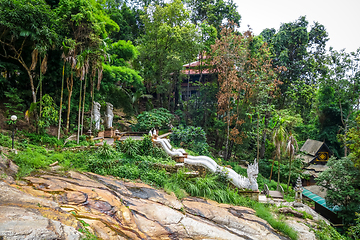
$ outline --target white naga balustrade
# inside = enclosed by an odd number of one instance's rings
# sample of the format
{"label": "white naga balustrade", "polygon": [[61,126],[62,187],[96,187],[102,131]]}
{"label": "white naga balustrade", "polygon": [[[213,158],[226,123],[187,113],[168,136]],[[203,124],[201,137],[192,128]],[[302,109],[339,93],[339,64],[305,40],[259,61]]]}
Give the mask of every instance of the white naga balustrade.
{"label": "white naga balustrade", "polygon": [[174,149],[171,145],[168,139],[157,139],[157,134],[155,130],[148,133],[152,136],[153,142],[159,145],[164,149],[166,153],[172,157],[184,157],[184,163],[194,165],[202,166],[214,173],[221,173],[225,175],[234,185],[240,189],[250,189],[254,191],[258,191],[257,177],[258,173],[258,164],[255,158],[254,164],[249,164],[247,170],[248,178],[240,175],[230,168],[219,166],[214,160],[209,157],[205,156],[195,156],[187,155],[184,149]]}

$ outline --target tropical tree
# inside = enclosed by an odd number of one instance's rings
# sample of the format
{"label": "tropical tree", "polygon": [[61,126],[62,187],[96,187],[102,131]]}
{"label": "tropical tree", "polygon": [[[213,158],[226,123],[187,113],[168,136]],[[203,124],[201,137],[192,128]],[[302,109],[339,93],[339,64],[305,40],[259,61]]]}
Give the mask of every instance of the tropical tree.
{"label": "tropical tree", "polygon": [[62,73],[61,90],[60,102],[58,124],[58,132],[57,136],[59,140],[60,138],[61,125],[62,117],[62,108],[63,100],[64,86],[65,72],[66,62],[70,62],[68,63],[72,64],[72,56],[75,46],[75,41],[71,39],[65,39],[62,43],[63,46],[62,47],[63,52],[61,57],[63,61]]}
{"label": "tropical tree", "polygon": [[236,24],[236,25],[240,25],[240,21],[241,17],[237,10],[237,4],[232,0],[220,0],[216,1],[212,0],[185,0],[186,4],[191,7],[191,20],[194,24],[199,25],[205,22],[212,26],[216,28],[219,33],[221,31],[221,27],[225,21],[228,23],[232,22]]}
{"label": "tropical tree", "polygon": [[[81,119],[82,113],[81,115],[82,95],[82,87],[83,81],[85,81],[84,86],[84,97],[85,99],[86,83],[86,77],[88,73],[89,69],[89,52],[88,50],[84,50],[77,56],[77,60],[76,69],[78,73],[78,76],[80,76],[80,85],[79,98],[78,117],[77,139],[77,141],[78,145],[79,143],[80,132],[81,132],[82,135],[82,131],[80,131],[81,126]],[[82,100],[85,101],[85,100],[86,99]]]}
{"label": "tropical tree", "polygon": [[355,52],[347,53],[345,50],[337,51],[330,49],[330,53],[326,60],[328,70],[321,85],[327,88],[332,88],[334,93],[334,100],[337,100],[337,106],[336,108],[340,116],[341,128],[342,133],[338,135],[339,139],[343,144],[345,157],[348,155],[347,136],[348,131],[355,116],[354,112],[360,110],[360,48]]}
{"label": "tropical tree", "polygon": [[240,70],[244,70],[248,53],[248,41],[245,40],[245,36],[234,33],[231,27],[223,27],[223,28],[220,34],[220,39],[216,40],[215,44],[211,46],[212,50],[211,55],[211,61],[218,76],[219,91],[217,95],[218,103],[218,116],[223,116],[224,122],[226,122],[225,138],[225,159],[228,160],[231,150],[229,144],[231,136],[233,136],[233,140],[240,144],[243,141],[237,127],[245,122],[244,120],[239,118],[239,113],[243,104],[249,97],[250,91],[248,91],[249,84],[245,80],[240,74]]}
{"label": "tropical tree", "polygon": [[287,141],[286,152],[289,157],[289,173],[287,187],[287,193],[288,193],[290,181],[291,173],[292,160],[295,154],[298,150],[298,145],[297,141],[291,132],[290,131]]}
{"label": "tropical tree", "polygon": [[287,131],[285,125],[286,123],[284,119],[280,118],[278,123],[275,124],[277,125],[273,130],[272,137],[273,143],[275,147],[275,153],[272,165],[271,170],[269,181],[271,181],[274,163],[276,158],[278,159],[278,178],[277,187],[279,187],[280,181],[280,161],[283,153],[285,149],[286,143]]}
{"label": "tropical tree", "polygon": [[230,23],[230,26],[225,26],[220,34],[220,37],[212,47],[211,60],[218,77],[219,90],[217,95],[218,103],[218,118],[222,119],[226,124],[225,137],[225,158],[229,159],[234,144],[241,144],[242,141],[249,132],[252,125],[251,123],[254,114],[258,122],[257,127],[257,147],[258,145],[257,157],[259,157],[259,148],[260,144],[259,135],[259,126],[260,116],[267,112],[271,112],[273,108],[272,100],[271,100],[279,82],[276,77],[277,69],[274,69],[271,63],[270,52],[265,42],[259,37],[255,37],[249,30],[242,35],[232,30],[233,28]]}
{"label": "tropical tree", "polygon": [[[139,54],[138,50],[131,41],[120,40],[113,43],[108,47],[107,52],[109,54],[111,62],[103,65],[104,69],[104,78],[101,91],[105,93],[109,93],[113,91],[120,92],[114,96],[111,97],[112,101],[117,101],[121,107],[126,108],[130,105],[131,110],[129,111],[135,110],[135,113],[137,113],[137,103],[140,98],[145,96],[152,97],[152,95],[143,94],[144,90],[143,78],[140,76],[139,72],[133,69],[132,65],[135,60]],[[126,102],[120,99],[121,94],[127,96]]]}
{"label": "tropical tree", "polygon": [[265,29],[261,34],[271,47],[273,52],[273,66],[284,66],[288,71],[282,71],[279,75],[279,80],[283,83],[280,87],[281,93],[276,103],[278,108],[282,109],[289,105],[295,111],[301,114],[304,119],[308,116],[312,105],[315,91],[315,86],[325,70],[324,64],[324,59],[326,51],[325,47],[328,40],[328,35],[324,26],[316,22],[311,27],[305,17],[301,16],[296,21],[288,23],[282,23],[278,31],[271,29]]}
{"label": "tropical tree", "polygon": [[331,157],[327,163],[328,169],[321,173],[317,179],[317,185],[324,187],[327,191],[327,194],[325,198],[327,205],[332,208],[334,207],[338,208],[337,211],[338,216],[342,217],[346,225],[352,223],[355,218],[355,213],[359,212],[360,200],[360,196],[359,192],[360,186],[360,171],[354,164],[349,157],[344,157],[340,159],[336,159],[335,157]]}
{"label": "tropical tree", "polygon": [[[255,36],[251,35],[249,39],[249,56],[243,73],[242,74],[251,85],[251,94],[249,102],[251,102],[249,115],[251,114],[253,120],[257,119],[256,130],[256,139],[257,151],[256,158],[260,159],[264,158],[266,137],[267,133],[265,126],[268,124],[268,120],[275,107],[273,101],[275,97],[279,86],[283,83],[278,80],[278,76],[282,71],[286,71],[286,68],[279,66],[273,69],[271,55],[271,50],[266,42],[264,42],[261,36]],[[262,140],[260,144],[260,136],[262,130]]]}
{"label": "tropical tree", "polygon": [[[270,175],[270,182],[271,180],[274,162],[277,157],[278,161],[278,187],[280,184],[280,162],[282,158],[285,153],[292,153],[293,148],[295,150],[294,146],[297,146],[296,140],[292,134],[288,134],[291,133],[296,125],[302,123],[302,119],[299,114],[293,114],[288,110],[280,110],[274,113],[274,117],[271,124],[270,129],[272,129],[272,137],[273,143],[275,147],[275,152]],[[288,155],[290,156],[290,161],[292,160],[292,155]],[[291,161],[289,163],[291,168]],[[288,173],[291,175],[291,172]]]}
{"label": "tropical tree", "polygon": [[198,41],[199,35],[195,25],[190,23],[189,17],[189,13],[180,0],[175,0],[162,6],[158,5],[151,5],[145,9],[146,13],[142,18],[144,25],[145,32],[139,40],[139,52],[140,54],[138,59],[141,64],[141,74],[144,79],[147,92],[153,94],[157,94],[157,102],[158,106],[164,106],[164,99],[170,106],[171,97],[174,87],[174,74],[180,71],[184,63],[193,60],[198,52]]}
{"label": "tropical tree", "polygon": [[[1,44],[0,57],[16,62],[21,65],[28,75],[29,79],[33,104],[36,104],[37,100],[36,91],[33,74],[38,58],[38,49],[44,49],[57,43],[57,33],[55,30],[55,23],[56,17],[44,0],[27,0],[23,1],[1,0],[0,5],[0,46]],[[35,112],[36,120],[38,115],[36,110]],[[27,56],[33,56],[30,58]]]}
{"label": "tropical tree", "polygon": [[[82,81],[85,77],[85,74],[89,68],[88,59],[83,56],[86,52],[99,49],[102,43],[102,38],[107,37],[109,32],[119,30],[119,26],[106,14],[100,2],[80,0],[73,1],[65,0],[60,0],[59,4],[55,11],[59,17],[59,22],[61,22],[63,27],[62,30],[65,36],[74,40],[73,49],[71,52],[71,58],[70,70],[71,68],[70,78],[67,78],[68,100],[68,105],[66,131],[67,133],[69,131],[69,127],[71,106],[71,97],[73,92],[74,80],[74,73],[76,73],[76,77],[80,78],[80,87],[78,125],[78,131],[79,133],[81,118],[81,101]],[[98,85],[100,84],[102,76],[102,64],[98,64]]]}
{"label": "tropical tree", "polygon": [[123,40],[127,41],[129,40],[135,43],[135,40],[140,37],[144,30],[143,28],[144,26],[140,17],[141,14],[143,14],[143,10],[139,8],[134,7],[134,1],[129,2],[114,0],[107,0],[104,8],[106,12],[110,17],[113,21],[117,23],[121,30],[122,31],[115,31],[111,33],[109,37],[115,42],[119,40]]}
{"label": "tropical tree", "polygon": [[354,162],[355,166],[359,168],[360,170],[360,150],[359,152],[360,146],[360,127],[359,129],[360,123],[360,115],[358,115],[356,119],[356,125],[350,129],[349,130],[347,136],[347,144],[350,151],[350,153],[349,158]]}

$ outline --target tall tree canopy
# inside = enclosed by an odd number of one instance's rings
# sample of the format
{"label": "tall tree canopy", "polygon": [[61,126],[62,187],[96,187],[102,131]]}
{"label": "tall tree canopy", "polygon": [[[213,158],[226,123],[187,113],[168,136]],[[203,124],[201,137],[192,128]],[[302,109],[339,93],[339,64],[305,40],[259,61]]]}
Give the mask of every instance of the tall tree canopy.
{"label": "tall tree canopy", "polygon": [[220,34],[220,38],[212,46],[211,61],[218,76],[219,91],[217,95],[218,103],[218,118],[222,119],[226,123],[225,144],[226,160],[230,157],[234,143],[241,144],[243,139],[246,138],[248,129],[245,124],[254,115],[258,115],[271,111],[271,100],[273,93],[280,82],[276,78],[276,70],[272,67],[269,50],[266,44],[260,38],[254,37],[250,31],[245,32],[242,36],[239,32],[234,32],[232,26],[225,26]]}
{"label": "tall tree canopy", "polygon": [[305,117],[307,116],[311,107],[314,94],[314,87],[324,70],[323,60],[325,52],[325,46],[328,39],[328,35],[324,26],[316,22],[309,28],[309,24],[305,17],[301,17],[293,22],[282,24],[277,32],[273,29],[265,29],[261,34],[270,45],[274,54],[273,63],[276,66],[282,66],[286,67],[287,71],[283,71],[279,76],[280,80],[284,83],[280,86],[281,92],[281,96],[278,101],[279,108],[283,108],[290,105],[295,110],[300,113]]}
{"label": "tall tree canopy", "polygon": [[[44,48],[48,48],[54,44],[56,44],[57,36],[55,29],[56,21],[55,15],[45,1],[41,0],[27,0],[23,1],[11,0],[0,0],[0,42],[1,46],[0,55],[4,61],[5,59],[16,64],[20,64],[27,73],[30,81],[31,92],[33,101],[35,104],[37,100],[34,80],[32,71],[34,70],[37,62],[37,49],[34,53],[34,49]],[[33,55],[29,54],[33,51]]]}
{"label": "tall tree canopy", "polygon": [[157,93],[158,105],[163,105],[164,98],[170,101],[171,94],[173,91],[175,82],[171,80],[176,72],[182,69],[183,64],[194,59],[198,51],[198,42],[197,40],[199,35],[195,25],[190,23],[189,18],[189,13],[180,0],[175,0],[163,6],[157,5],[151,5],[146,9],[146,13],[143,17],[145,32],[139,40],[139,60],[141,64],[141,71],[145,81],[146,88],[149,93]]}
{"label": "tall tree canopy", "polygon": [[237,10],[237,5],[231,0],[185,0],[186,4],[192,9],[191,17],[191,21],[195,24],[199,25],[202,23],[206,22],[216,28],[219,33],[221,30],[221,26],[225,23],[233,22],[238,25],[240,25],[240,21],[241,17]]}

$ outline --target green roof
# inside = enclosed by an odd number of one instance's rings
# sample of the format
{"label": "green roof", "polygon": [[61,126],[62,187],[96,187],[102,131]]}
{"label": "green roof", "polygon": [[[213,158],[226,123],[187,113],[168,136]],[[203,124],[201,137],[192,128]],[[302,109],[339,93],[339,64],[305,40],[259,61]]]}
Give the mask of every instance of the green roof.
{"label": "green roof", "polygon": [[305,196],[316,202],[329,210],[333,212],[339,211],[340,210],[338,206],[334,206],[333,208],[328,207],[326,204],[326,200],[323,198],[317,195],[306,189],[304,189],[302,193]]}

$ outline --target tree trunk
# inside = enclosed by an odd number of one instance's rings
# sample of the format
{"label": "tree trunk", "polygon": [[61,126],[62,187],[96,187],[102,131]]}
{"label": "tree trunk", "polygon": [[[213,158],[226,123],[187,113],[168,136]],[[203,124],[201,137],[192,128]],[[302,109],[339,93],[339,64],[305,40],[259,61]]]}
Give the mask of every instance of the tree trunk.
{"label": "tree trunk", "polygon": [[90,87],[91,87],[91,99],[92,97],[91,106],[91,117],[90,126],[90,130],[92,131],[93,115],[94,98],[94,80],[95,76],[93,76],[92,82],[90,79],[90,83],[92,83]]}
{"label": "tree trunk", "polygon": [[258,113],[257,128],[257,158],[256,158],[259,162],[259,153],[260,147],[259,144],[260,146],[259,135],[259,117],[260,117]]}
{"label": "tree trunk", "polygon": [[288,194],[290,181],[291,173],[292,160],[292,156],[290,155],[289,170],[289,174],[287,186],[287,191],[286,191]]}
{"label": "tree trunk", "polygon": [[[229,145],[229,141],[230,127],[230,106],[228,109],[228,114],[227,112],[228,117],[227,124],[227,133],[225,150],[226,150],[225,156],[225,160],[229,160],[227,159],[229,148],[228,150]],[[229,103],[230,105],[230,100]]]}
{"label": "tree trunk", "polygon": [[84,121],[84,110],[85,104],[86,88],[87,78],[85,77],[84,89],[83,98],[82,114],[81,119],[81,135],[83,135]]}
{"label": "tree trunk", "polygon": [[226,160],[229,160],[232,156],[232,149],[234,145],[234,143],[235,143],[232,139],[229,144],[228,155],[227,153]]}
{"label": "tree trunk", "polygon": [[[33,102],[35,105],[37,100],[36,97],[35,89],[33,79],[31,72],[31,71],[26,65],[24,61],[19,60],[22,65],[26,70],[28,74],[30,82],[31,89],[32,93]],[[38,114],[36,108],[35,108],[34,112],[35,118],[35,123],[36,131],[38,134]]]}
{"label": "tree trunk", "polygon": [[280,159],[278,162],[278,175],[277,186],[277,190],[279,190],[280,180]]}
{"label": "tree trunk", "polygon": [[[28,37],[25,37],[20,48],[20,49],[17,50],[14,45],[9,44],[2,41],[0,42],[3,44],[8,46],[14,51],[15,55],[16,56],[11,56],[6,53],[6,51],[5,50],[5,54],[0,54],[5,58],[9,58],[13,59],[17,61],[23,66],[27,73],[29,77],[32,95],[34,105],[37,102],[36,95],[33,78],[31,71],[26,64],[21,55],[23,50],[24,45],[27,38]],[[34,113],[35,117],[35,123],[36,131],[38,134],[38,114],[36,108],[35,109]]]}
{"label": "tree trunk", "polygon": [[269,181],[270,183],[271,181],[273,170],[273,168],[275,160],[275,155],[272,163],[271,171]]}
{"label": "tree trunk", "polygon": [[260,159],[264,159],[265,157],[265,151],[266,135],[266,127],[268,123],[268,119],[269,115],[267,112],[265,115],[265,121],[264,123],[265,127],[263,133],[263,137],[261,145],[260,154]]}
{"label": "tree trunk", "polygon": [[66,134],[68,134],[69,130],[69,124],[70,120],[69,122],[71,107],[71,99],[73,88],[73,71],[71,74],[70,81],[69,83],[69,79],[67,79],[67,83],[68,95],[69,93],[68,98],[68,106],[67,117],[66,130]]}
{"label": "tree trunk", "polygon": [[189,97],[190,93],[189,87],[190,75],[190,63],[187,65],[189,66],[188,75],[187,92],[187,95],[185,99],[187,101],[188,101],[190,96]]}
{"label": "tree trunk", "polygon": [[62,113],[62,109],[63,95],[64,78],[65,70],[65,61],[64,61],[62,73],[62,79],[61,92],[60,105],[59,114],[58,131],[58,141],[60,138],[61,122]]}
{"label": "tree trunk", "polygon": [[81,113],[81,109],[82,97],[82,80],[80,80],[80,87],[79,100],[78,115],[78,122],[77,137],[77,144],[79,144],[80,130]]}
{"label": "tree trunk", "polygon": [[42,106],[42,78],[41,63],[41,54],[39,58],[40,63],[40,67],[39,78],[40,79],[39,82],[40,91],[40,95],[39,98],[40,96],[39,111],[39,115],[41,120]]}
{"label": "tree trunk", "polygon": [[201,50],[200,52],[199,56],[200,55],[199,69],[200,73],[199,82],[200,84],[203,76],[202,68],[202,64],[203,54]]}
{"label": "tree trunk", "polygon": [[346,139],[348,128],[348,120],[352,112],[352,110],[349,110],[349,112],[346,119],[344,121],[343,114],[342,105],[340,100],[339,98],[339,103],[341,114],[341,121],[344,127],[344,135],[343,139],[344,143],[344,156],[347,157],[347,150]]}

